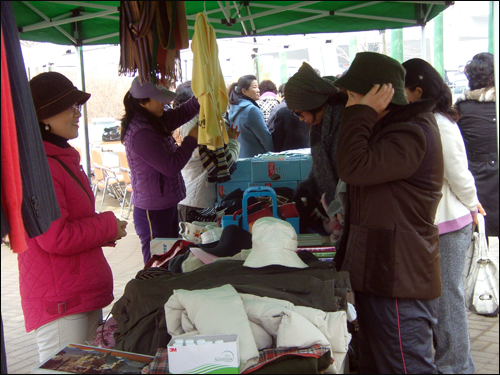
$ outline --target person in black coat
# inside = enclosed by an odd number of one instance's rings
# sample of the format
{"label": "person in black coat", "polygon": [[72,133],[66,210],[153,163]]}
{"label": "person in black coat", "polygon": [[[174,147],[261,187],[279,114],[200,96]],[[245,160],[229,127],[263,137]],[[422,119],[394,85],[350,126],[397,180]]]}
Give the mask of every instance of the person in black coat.
{"label": "person in black coat", "polygon": [[283,97],[282,102],[277,106],[273,108],[268,119],[267,126],[271,132],[275,149],[275,152],[305,148],[310,147],[309,136],[309,125],[303,121],[302,121],[287,108],[286,103],[286,98]]}
{"label": "person in black coat", "polygon": [[478,196],[487,214],[485,220],[487,236],[499,236],[499,188],[497,134],[496,112],[495,105],[494,70],[493,55],[489,53],[481,53],[474,56],[465,67],[465,73],[469,81],[470,90],[465,91],[463,95],[459,97],[455,105],[461,116],[457,122],[466,146],[469,168],[475,179]]}

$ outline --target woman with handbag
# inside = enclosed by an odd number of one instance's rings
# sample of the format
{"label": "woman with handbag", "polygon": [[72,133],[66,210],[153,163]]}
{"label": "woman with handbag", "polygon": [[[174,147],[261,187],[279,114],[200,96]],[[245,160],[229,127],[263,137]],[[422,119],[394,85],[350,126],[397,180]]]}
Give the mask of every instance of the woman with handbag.
{"label": "woman with handbag", "polygon": [[[18,255],[21,300],[27,333],[34,330],[41,362],[68,342],[84,344],[94,338],[98,326],[102,320],[102,309],[113,301],[113,281],[111,269],[103,253],[102,246],[114,246],[115,242],[125,236],[127,222],[118,220],[112,212],[95,213],[95,200],[86,175],[80,165],[79,152],[68,144],[68,140],[77,138],[81,106],[90,98],[90,94],[80,91],[62,73],[48,72],[35,76],[30,82],[32,96],[61,214],[60,218],[52,223],[48,231],[37,237],[28,239],[28,250]],[[37,203],[34,196],[31,203],[36,207]]]}
{"label": "woman with handbag", "polygon": [[473,222],[477,225],[477,213],[486,214],[478,200],[475,181],[468,168],[465,147],[460,131],[455,121],[456,112],[452,107],[452,96],[449,88],[435,69],[424,60],[416,58],[407,61],[402,64],[406,70],[405,89],[409,103],[423,99],[432,99],[437,102],[433,111],[440,133],[443,151],[444,169],[444,180],[442,190],[442,196],[437,209],[435,223],[439,228],[442,294],[439,301],[438,314],[438,322],[434,329],[435,361],[439,373],[474,373],[474,365],[470,350],[470,342],[464,295],[464,288],[462,274],[464,268],[467,250],[471,240]]}

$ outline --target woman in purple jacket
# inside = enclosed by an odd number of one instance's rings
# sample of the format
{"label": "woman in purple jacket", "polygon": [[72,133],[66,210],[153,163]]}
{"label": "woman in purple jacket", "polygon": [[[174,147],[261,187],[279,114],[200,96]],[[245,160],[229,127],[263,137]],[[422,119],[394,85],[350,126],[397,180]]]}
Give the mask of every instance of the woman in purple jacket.
{"label": "woman in purple jacket", "polygon": [[131,173],[131,182],[133,190],[132,204],[134,205],[133,216],[136,232],[141,240],[144,263],[150,259],[150,241],[155,238],[179,238],[177,204],[187,195],[181,171],[189,160],[193,151],[197,146],[198,127],[195,127],[183,141],[181,146],[177,146],[171,132],[190,120],[199,113],[199,105],[195,96],[176,109],[164,110],[165,104],[169,103],[176,97],[175,93],[149,82],[141,85],[137,76],[124,98],[125,113],[121,123],[121,140],[125,147],[127,159]]}

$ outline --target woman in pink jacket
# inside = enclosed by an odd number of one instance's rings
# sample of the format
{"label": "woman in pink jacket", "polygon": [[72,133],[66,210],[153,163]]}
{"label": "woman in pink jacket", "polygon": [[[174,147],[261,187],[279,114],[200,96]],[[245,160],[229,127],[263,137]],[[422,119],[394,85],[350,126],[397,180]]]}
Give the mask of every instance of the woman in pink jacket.
{"label": "woman in pink jacket", "polygon": [[56,72],[48,72],[36,76],[29,82],[35,108],[61,214],[61,218],[53,222],[47,232],[37,237],[28,239],[28,250],[18,255],[21,300],[27,333],[34,329],[41,363],[63,345],[70,342],[83,344],[87,341],[91,341],[102,318],[102,309],[113,301],[113,284],[112,273],[101,246],[114,246],[115,241],[125,236],[127,222],[118,220],[112,212],[96,213],[94,197],[86,175],[80,165],[79,153],[66,142],[78,136],[79,121],[81,105],[89,99],[90,94],[80,91],[64,76]]}

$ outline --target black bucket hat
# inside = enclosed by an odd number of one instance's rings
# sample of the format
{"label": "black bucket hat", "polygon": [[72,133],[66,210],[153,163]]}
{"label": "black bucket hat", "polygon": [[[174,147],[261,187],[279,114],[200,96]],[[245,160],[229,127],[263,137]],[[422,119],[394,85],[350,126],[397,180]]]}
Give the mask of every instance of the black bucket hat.
{"label": "black bucket hat", "polygon": [[39,121],[47,119],[60,113],[66,110],[74,104],[84,104],[90,98],[91,94],[78,90],[68,78],[57,72],[46,72],[38,75],[31,79],[29,83],[37,117]]}
{"label": "black bucket hat", "polygon": [[371,52],[357,53],[348,71],[335,82],[336,85],[359,94],[365,95],[371,90],[374,84],[378,84],[391,83],[395,91],[391,103],[399,105],[404,105],[408,104],[405,93],[405,78],[406,70],[398,61],[388,56],[379,53]]}

